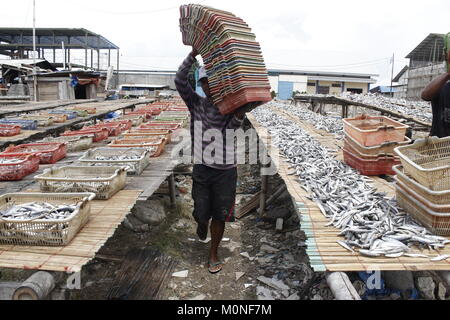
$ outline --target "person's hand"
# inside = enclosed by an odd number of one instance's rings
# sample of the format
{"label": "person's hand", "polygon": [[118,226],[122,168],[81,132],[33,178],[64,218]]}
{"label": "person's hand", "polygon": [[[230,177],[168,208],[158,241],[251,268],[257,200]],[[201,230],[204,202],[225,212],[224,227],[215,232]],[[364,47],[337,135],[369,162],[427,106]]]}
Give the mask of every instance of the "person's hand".
{"label": "person's hand", "polygon": [[192,48],[191,55],[195,58],[199,53],[198,52],[193,46]]}
{"label": "person's hand", "polygon": [[241,111],[237,111],[235,114],[236,118],[240,120],[243,120],[246,113],[247,112]]}

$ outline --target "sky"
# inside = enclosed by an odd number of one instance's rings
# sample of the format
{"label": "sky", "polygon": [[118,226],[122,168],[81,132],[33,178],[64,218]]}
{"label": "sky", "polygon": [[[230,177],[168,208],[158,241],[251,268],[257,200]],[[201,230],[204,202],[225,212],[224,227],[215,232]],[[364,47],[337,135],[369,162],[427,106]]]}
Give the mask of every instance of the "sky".
{"label": "sky", "polygon": [[[267,68],[274,69],[367,73],[379,75],[377,85],[389,85],[392,71],[391,59],[394,54],[394,77],[410,60],[403,58],[410,52],[430,33],[450,33],[450,0],[411,1],[401,0],[381,0],[375,1],[353,0],[321,0],[303,1],[279,0],[275,1],[257,0],[200,0],[196,2],[187,2],[174,0],[156,1],[128,0],[79,0],[75,1],[36,0],[36,27],[57,28],[84,28],[101,35],[120,47],[120,69],[159,70],[176,70],[191,49],[183,44],[179,24],[179,8],[180,4],[195,3],[229,11],[241,18],[250,26],[261,46]],[[0,13],[0,27],[32,27],[33,21],[32,0],[7,1]],[[84,63],[84,51],[73,55],[76,63]],[[102,64],[106,64],[106,54],[101,57]]]}

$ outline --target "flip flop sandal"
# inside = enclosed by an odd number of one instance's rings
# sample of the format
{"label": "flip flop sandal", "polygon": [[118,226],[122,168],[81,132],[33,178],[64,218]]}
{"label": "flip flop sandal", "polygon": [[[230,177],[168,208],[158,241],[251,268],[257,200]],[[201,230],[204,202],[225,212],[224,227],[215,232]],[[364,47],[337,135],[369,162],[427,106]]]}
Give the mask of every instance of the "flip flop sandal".
{"label": "flip flop sandal", "polygon": [[[218,273],[222,270],[223,264],[222,262],[213,263],[209,262],[208,263],[208,271],[212,274],[214,274]],[[217,267],[220,266],[220,268],[216,271],[212,271],[213,268]]]}

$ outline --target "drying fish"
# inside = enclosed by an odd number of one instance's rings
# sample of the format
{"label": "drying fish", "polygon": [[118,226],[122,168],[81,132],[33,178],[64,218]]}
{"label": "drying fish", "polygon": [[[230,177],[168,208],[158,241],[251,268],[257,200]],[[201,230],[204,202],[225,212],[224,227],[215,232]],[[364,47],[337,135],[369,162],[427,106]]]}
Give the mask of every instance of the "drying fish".
{"label": "drying fish", "polygon": [[431,259],[429,260],[436,262],[434,261],[439,261],[448,260],[446,259],[450,258],[450,255],[442,255]]}
{"label": "drying fish", "polygon": [[42,219],[59,220],[63,220],[69,218],[76,211],[77,205],[60,205],[56,206],[48,203],[40,203],[34,202],[32,203],[27,203],[19,205],[14,205],[8,208],[9,209],[0,210],[0,218],[10,220],[29,220]]}
{"label": "drying fish", "polygon": [[[293,121],[272,112],[266,107],[261,107],[252,112],[260,124],[268,129],[274,143],[290,165],[290,169],[296,172],[301,186],[310,194],[310,199],[316,203],[322,213],[329,221],[328,225],[340,229],[344,240],[337,243],[347,249],[356,250],[362,255],[372,257],[379,257],[384,256],[394,258],[409,254],[412,246],[421,248],[434,249],[442,248],[450,241],[446,238],[433,235],[408,215],[397,207],[396,201],[387,197],[385,193],[380,193],[368,182],[368,178],[360,175],[357,171],[335,158],[328,149],[324,147]],[[313,113],[302,109],[301,114]],[[335,127],[330,127],[333,132],[339,134]],[[303,118],[310,117],[304,114]]]}
{"label": "drying fish", "polygon": [[16,164],[22,162],[24,161],[20,159],[10,159],[0,158],[0,164]]}

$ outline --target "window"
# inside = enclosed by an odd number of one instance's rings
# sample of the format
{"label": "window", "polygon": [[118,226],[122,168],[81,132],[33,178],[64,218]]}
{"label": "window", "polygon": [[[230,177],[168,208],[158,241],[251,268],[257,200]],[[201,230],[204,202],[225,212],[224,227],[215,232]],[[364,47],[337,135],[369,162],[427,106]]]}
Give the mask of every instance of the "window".
{"label": "window", "polygon": [[363,93],[363,89],[349,88],[348,87],[347,92],[349,92],[357,94],[361,94]]}
{"label": "window", "polygon": [[332,87],[335,88],[341,88],[341,83],[336,83],[332,84]]}
{"label": "window", "polygon": [[329,94],[330,90],[330,87],[326,86],[319,86],[318,89],[318,94]]}
{"label": "window", "polygon": [[316,83],[314,82],[308,82],[307,85],[310,86],[315,87],[316,85]]}

